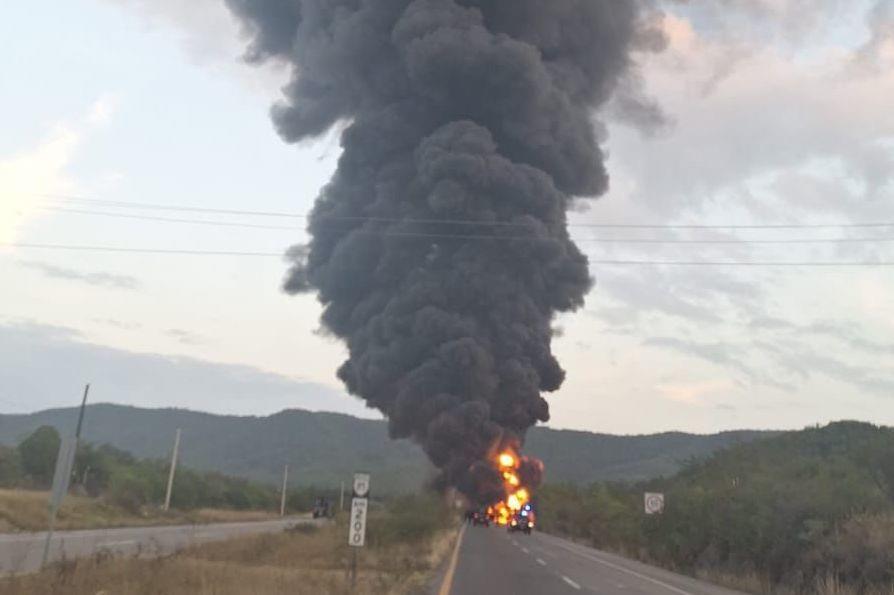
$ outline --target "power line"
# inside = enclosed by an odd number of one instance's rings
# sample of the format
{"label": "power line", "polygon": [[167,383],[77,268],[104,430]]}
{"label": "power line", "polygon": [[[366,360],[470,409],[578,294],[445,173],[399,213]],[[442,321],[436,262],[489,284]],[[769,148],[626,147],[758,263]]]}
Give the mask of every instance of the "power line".
{"label": "power line", "polygon": [[[679,261],[603,259],[589,259],[590,264],[597,265],[654,266],[713,266],[774,267],[889,267],[894,266],[894,261],[787,261],[703,261],[699,260]],[[141,254],[169,255],[204,256],[263,257],[273,257],[282,258],[285,253],[277,252],[228,251],[171,249],[138,248],[53,244],[2,242],[0,246],[25,249],[38,249]]]}
{"label": "power line", "polygon": [[[618,238],[585,238],[575,238],[575,242],[583,242],[650,245],[648,244],[756,245],[818,244],[829,243],[839,244],[870,243],[876,242],[885,243],[894,242],[894,237],[856,238],[821,238],[813,239],[807,238],[766,240],[738,239]],[[289,231],[299,231],[298,227],[263,225],[247,223],[164,217],[58,207],[44,207],[44,209],[56,212],[168,223],[190,224],[221,227]],[[516,240],[549,241],[553,238],[540,238],[529,236],[507,236],[492,234],[460,234],[366,230],[356,229],[350,231],[357,233],[395,237],[483,240]]]}
{"label": "power line", "polygon": [[299,231],[299,228],[295,226],[280,226],[264,225],[236,222],[212,221],[193,219],[174,218],[157,216],[143,215],[139,215],[80,209],[75,209],[60,207],[43,207],[44,210],[74,214],[151,221],[157,222],[191,224],[211,226],[249,228],[254,229]]}
{"label": "power line", "polygon": [[[716,230],[749,230],[842,229],[894,228],[894,222],[849,222],[847,223],[821,224],[762,224],[746,225],[724,224],[629,224],[607,223],[568,223],[571,228],[619,229]],[[115,208],[122,208],[247,216],[309,219],[311,215],[291,212],[241,210],[168,205],[162,204],[94,199],[67,195],[49,194],[35,194],[54,201],[100,205]],[[314,218],[352,222],[376,222],[391,223],[404,222],[481,226],[530,227],[526,224],[502,221],[487,221],[463,219],[425,219],[367,216],[348,216],[317,214]]]}
{"label": "power line", "polygon": [[225,251],[227,250],[216,251],[177,249],[134,248],[124,247],[100,246],[72,245],[33,243],[1,242],[0,246],[25,249],[41,249],[67,251],[100,252],[135,254],[178,255],[213,256],[256,257],[285,257],[285,252]]}

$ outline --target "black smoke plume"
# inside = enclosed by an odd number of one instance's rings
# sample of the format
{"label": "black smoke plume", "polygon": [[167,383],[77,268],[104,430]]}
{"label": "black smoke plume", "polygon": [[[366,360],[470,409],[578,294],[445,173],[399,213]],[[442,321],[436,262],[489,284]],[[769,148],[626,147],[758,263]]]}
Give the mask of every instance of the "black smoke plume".
{"label": "black smoke plume", "polygon": [[473,499],[488,500],[501,488],[488,458],[502,445],[519,443],[532,425],[549,419],[549,407],[542,394],[558,390],[565,374],[550,350],[554,315],[580,308],[591,285],[587,260],[568,235],[565,215],[573,196],[598,196],[608,188],[595,109],[603,105],[632,66],[631,52],[656,40],[639,3],[633,0],[226,0],[253,39],[247,54],[249,61],[279,60],[292,66],[292,78],[271,114],[281,136],[290,143],[317,136],[341,122],[343,152],[335,175],[319,196],[309,223],[310,246],[291,250],[293,265],[284,287],[290,292],[316,291],[324,307],[323,326],[346,342],[351,356],[337,372],[350,391],[387,416],[392,437],[415,439],[441,471],[440,486],[457,486]]}

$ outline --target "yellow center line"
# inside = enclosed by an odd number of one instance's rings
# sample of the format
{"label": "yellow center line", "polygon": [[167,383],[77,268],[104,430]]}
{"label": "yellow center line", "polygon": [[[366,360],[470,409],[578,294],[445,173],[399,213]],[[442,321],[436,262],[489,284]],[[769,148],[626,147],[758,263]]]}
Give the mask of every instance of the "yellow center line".
{"label": "yellow center line", "polygon": [[457,566],[459,553],[463,538],[466,529],[466,525],[463,525],[456,542],[449,566],[446,573],[440,589],[437,595],[450,595],[452,589],[454,576]]}

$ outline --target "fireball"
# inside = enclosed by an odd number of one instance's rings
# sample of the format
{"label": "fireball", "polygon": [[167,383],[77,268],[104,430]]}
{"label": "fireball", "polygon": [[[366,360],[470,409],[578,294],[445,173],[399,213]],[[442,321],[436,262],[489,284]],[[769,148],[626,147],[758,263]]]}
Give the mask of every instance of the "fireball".
{"label": "fireball", "polygon": [[506,451],[499,454],[496,458],[496,465],[502,477],[506,496],[504,500],[494,505],[489,509],[492,517],[496,523],[502,526],[508,525],[526,506],[531,500],[531,495],[528,488],[522,486],[522,481],[518,473],[521,463],[521,458],[511,451]]}

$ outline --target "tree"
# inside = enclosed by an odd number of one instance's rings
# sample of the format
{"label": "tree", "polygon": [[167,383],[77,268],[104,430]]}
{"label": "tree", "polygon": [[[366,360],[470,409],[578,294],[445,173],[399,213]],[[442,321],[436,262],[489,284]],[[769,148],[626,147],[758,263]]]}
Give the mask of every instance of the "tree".
{"label": "tree", "polygon": [[54,473],[57,456],[61,442],[60,436],[57,430],[50,426],[42,426],[19,444],[18,451],[24,475],[37,485],[43,487],[48,487],[52,481]]}
{"label": "tree", "polygon": [[14,449],[0,446],[0,486],[5,487],[15,487],[21,481],[22,475],[21,464],[18,452]]}

